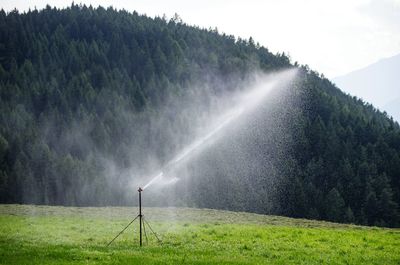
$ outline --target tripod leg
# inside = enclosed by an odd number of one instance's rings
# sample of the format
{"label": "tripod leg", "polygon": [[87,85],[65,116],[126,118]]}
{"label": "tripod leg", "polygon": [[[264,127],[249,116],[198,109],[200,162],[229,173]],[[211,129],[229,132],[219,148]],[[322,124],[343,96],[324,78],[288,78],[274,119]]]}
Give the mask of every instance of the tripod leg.
{"label": "tripod leg", "polygon": [[128,225],[113,238],[107,245],[107,247],[117,238],[133,223],[139,216],[139,215],[135,217]]}
{"label": "tripod leg", "polygon": [[148,237],[146,231],[145,224],[145,220],[143,215],[142,219],[143,225],[143,229],[146,240],[146,244],[148,245]]}
{"label": "tripod leg", "polygon": [[157,235],[153,230],[150,225],[147,221],[148,220],[144,220],[147,225],[151,231],[160,243],[161,242],[162,242]]}

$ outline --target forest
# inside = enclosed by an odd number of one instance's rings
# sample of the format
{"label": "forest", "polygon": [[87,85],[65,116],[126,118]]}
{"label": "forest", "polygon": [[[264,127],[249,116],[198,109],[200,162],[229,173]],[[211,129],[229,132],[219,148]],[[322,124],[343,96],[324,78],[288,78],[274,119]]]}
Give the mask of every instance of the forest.
{"label": "forest", "polygon": [[[296,81],[280,95],[272,95],[260,112],[232,128],[232,136],[201,153],[196,159],[176,170],[178,174],[190,176],[168,190],[175,196],[161,194],[158,204],[236,210],[357,224],[396,227],[400,227],[400,126],[396,121],[367,102],[344,93],[324,76],[304,65],[294,62],[284,53],[274,54],[251,38],[243,39],[222,33],[216,29],[205,29],[185,24],[177,14],[172,18],[147,16],[116,9],[72,4],[69,8],[59,9],[48,6],[42,10],[0,12],[0,203],[93,206],[134,204],[136,194],[128,190],[130,178],[149,173],[155,167],[160,167],[192,140],[196,127],[219,103],[218,99],[245,88],[252,81],[254,73],[269,73],[289,69],[298,69]],[[254,129],[251,134],[243,132]]]}

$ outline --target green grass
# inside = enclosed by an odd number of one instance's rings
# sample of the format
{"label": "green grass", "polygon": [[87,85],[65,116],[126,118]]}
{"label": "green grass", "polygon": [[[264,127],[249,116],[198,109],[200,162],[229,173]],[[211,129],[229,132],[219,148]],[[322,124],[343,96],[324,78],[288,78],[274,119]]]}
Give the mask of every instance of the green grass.
{"label": "green grass", "polygon": [[180,208],[145,208],[144,212],[149,222],[162,239],[162,244],[149,234],[149,243],[142,248],[138,247],[138,221],[129,227],[110,247],[106,247],[107,243],[136,216],[136,208],[120,207],[88,208],[12,205],[0,205],[0,264],[400,264],[400,230],[337,224],[331,223],[245,213],[211,210]]}

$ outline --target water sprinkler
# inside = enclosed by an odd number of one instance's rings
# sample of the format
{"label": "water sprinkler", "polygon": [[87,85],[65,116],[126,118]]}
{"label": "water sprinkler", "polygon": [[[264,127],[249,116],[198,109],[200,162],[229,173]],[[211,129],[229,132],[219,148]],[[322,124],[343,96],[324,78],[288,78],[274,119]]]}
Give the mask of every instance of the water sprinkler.
{"label": "water sprinkler", "polygon": [[139,219],[139,245],[142,246],[143,244],[143,233],[144,233],[146,240],[147,244],[148,242],[148,237],[147,237],[145,225],[147,225],[147,226],[159,242],[161,242],[161,241],[150,225],[145,219],[143,214],[142,213],[142,202],[141,193],[143,190],[140,186],[137,191],[138,191],[139,197],[139,214],[122,230],[106,245],[108,246],[124,232],[138,217]]}
{"label": "water sprinkler", "polygon": [[140,233],[140,246],[142,246],[142,219],[143,215],[142,217],[141,204],[141,192],[144,190],[140,187],[138,188],[139,200],[139,213],[138,217],[139,215],[140,231],[139,229]]}

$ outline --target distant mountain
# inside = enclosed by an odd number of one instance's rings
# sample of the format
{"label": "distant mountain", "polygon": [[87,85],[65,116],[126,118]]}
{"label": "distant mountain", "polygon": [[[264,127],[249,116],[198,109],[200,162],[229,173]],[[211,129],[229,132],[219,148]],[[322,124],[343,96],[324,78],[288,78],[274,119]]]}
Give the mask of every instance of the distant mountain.
{"label": "distant mountain", "polygon": [[399,122],[400,122],[400,97],[395,98],[397,99],[392,100],[383,107],[384,110],[391,115]]}
{"label": "distant mountain", "polygon": [[333,79],[337,86],[346,92],[361,98],[366,101],[371,103],[383,111],[385,111],[396,120],[400,122],[400,54],[395,56],[381,60],[367,67]]}

